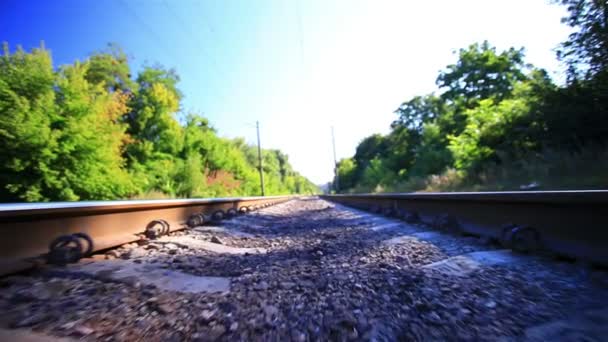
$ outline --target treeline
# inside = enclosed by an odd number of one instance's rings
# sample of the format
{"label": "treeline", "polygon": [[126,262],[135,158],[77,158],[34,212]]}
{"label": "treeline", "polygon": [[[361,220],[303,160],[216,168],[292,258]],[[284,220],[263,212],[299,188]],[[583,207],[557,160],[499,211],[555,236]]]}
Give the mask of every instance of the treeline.
{"label": "treeline", "polygon": [[459,50],[457,61],[441,71],[436,80],[438,92],[412,98],[395,110],[398,117],[392,124],[389,135],[373,135],[364,139],[358,146],[354,157],[341,160],[337,167],[338,179],[333,182],[339,192],[379,191],[504,190],[531,187],[549,188],[602,187],[608,186],[608,76],[608,3],[603,1],[562,0],[570,15],[563,20],[576,30],[561,46],[557,57],[568,66],[568,79],[564,86],[555,85],[545,71],[526,63],[523,48],[498,51],[487,42],[474,44]]}
{"label": "treeline", "polygon": [[[179,77],[174,71],[158,66],[146,66],[133,79],[126,55],[117,46],[111,45],[105,50],[93,54],[85,61],[54,68],[49,51],[43,47],[27,52],[20,48],[11,54],[8,44],[4,43],[0,64],[0,202],[33,201],[62,201],[173,197],[211,197],[231,195],[260,195],[260,187],[256,148],[245,143],[243,139],[222,139],[203,116],[195,113],[182,114],[180,110],[181,93],[177,87]],[[293,170],[286,155],[277,150],[263,150],[266,194],[310,193],[318,191],[316,186]]]}

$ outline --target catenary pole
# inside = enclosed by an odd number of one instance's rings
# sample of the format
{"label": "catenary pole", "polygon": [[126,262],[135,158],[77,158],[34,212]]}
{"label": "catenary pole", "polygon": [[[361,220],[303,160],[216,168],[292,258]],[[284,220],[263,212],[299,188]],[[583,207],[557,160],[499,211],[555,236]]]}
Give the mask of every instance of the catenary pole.
{"label": "catenary pole", "polygon": [[256,121],[257,140],[258,144],[258,151],[259,171],[260,176],[261,192],[261,196],[265,196],[265,188],[264,181],[263,166],[261,149],[260,134],[259,125],[259,121]]}
{"label": "catenary pole", "polygon": [[340,188],[339,183],[338,164],[337,162],[335,142],[334,128],[332,125],[331,129],[332,139],[333,152],[334,162],[334,173],[335,177],[334,184],[334,190],[338,193]]}

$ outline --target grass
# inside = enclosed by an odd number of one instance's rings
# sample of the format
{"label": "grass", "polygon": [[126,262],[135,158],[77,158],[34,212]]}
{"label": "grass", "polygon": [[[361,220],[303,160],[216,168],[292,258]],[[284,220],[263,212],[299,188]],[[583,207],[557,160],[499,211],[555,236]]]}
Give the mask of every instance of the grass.
{"label": "grass", "polygon": [[414,177],[390,187],[383,188],[381,192],[439,192],[462,191],[498,191],[521,190],[530,185],[534,184],[533,190],[563,190],[608,189],[608,147],[596,147],[592,148],[585,148],[578,152],[554,150],[546,149],[542,153],[532,154],[520,159],[502,157],[500,163],[487,165],[477,174],[468,174],[462,170],[448,169],[441,174],[424,177]]}

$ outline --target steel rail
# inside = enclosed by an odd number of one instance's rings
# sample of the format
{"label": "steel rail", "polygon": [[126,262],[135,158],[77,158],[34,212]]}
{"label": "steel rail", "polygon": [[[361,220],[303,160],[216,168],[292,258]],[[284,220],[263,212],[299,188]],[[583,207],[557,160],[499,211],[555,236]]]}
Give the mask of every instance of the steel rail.
{"label": "steel rail", "polygon": [[268,196],[260,197],[159,200],[109,201],[0,204],[0,275],[7,274],[27,269],[41,262],[41,258],[49,255],[49,245],[54,241],[61,240],[55,245],[67,248],[72,235],[86,238],[83,242],[75,241],[77,245],[91,245],[85,247],[72,245],[70,249],[78,247],[86,253],[102,250],[139,240],[146,233],[166,233],[196,225],[208,220],[218,220],[224,217],[287,201],[295,196]]}
{"label": "steel rail", "polygon": [[608,190],[589,190],[583,191],[464,192],[458,193],[406,193],[327,195],[321,197],[327,200],[353,207],[397,217],[410,222],[419,222],[441,230],[459,234],[469,234],[498,240],[504,246],[525,252],[538,251],[550,252],[556,255],[578,259],[602,265],[608,265]]}

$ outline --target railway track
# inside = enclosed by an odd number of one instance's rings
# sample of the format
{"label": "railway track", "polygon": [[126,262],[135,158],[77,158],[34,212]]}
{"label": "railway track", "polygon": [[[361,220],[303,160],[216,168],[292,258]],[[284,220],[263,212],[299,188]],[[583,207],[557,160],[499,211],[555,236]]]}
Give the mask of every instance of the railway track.
{"label": "railway track", "polygon": [[[323,198],[276,198],[254,204],[237,198],[221,204],[224,208],[259,207],[247,215],[218,215],[218,203],[208,207],[191,203],[171,220],[152,209],[130,235],[143,233],[149,220],[165,220],[170,226],[165,235],[113,240],[112,248],[99,244],[91,255],[63,266],[38,263],[35,269],[0,278],[0,340],[19,338],[58,338],[94,340],[197,340],[289,340],[300,341],[335,340],[581,340],[601,340],[608,335],[608,276],[605,270],[589,264],[602,264],[603,253],[581,253],[581,247],[590,239],[583,228],[605,227],[604,213],[599,212],[605,193],[577,200],[574,211],[564,211],[565,200],[530,199],[536,219],[531,221],[516,208],[526,201],[512,197],[493,212],[482,204],[493,200],[474,198],[449,208],[435,197],[419,201],[409,195],[365,196],[335,196]],[[550,215],[537,208],[559,208],[563,222],[571,215],[592,215],[592,225],[577,226],[579,234],[571,250],[562,246],[569,233],[565,225],[549,231]],[[518,227],[534,229],[536,240],[519,242],[527,253],[513,253],[513,230]],[[91,229],[92,241],[111,241],[110,234]],[[604,235],[592,233],[592,246],[605,244]],[[26,222],[25,218],[3,221],[5,234],[11,222]],[[32,249],[22,247],[20,257],[33,257]],[[82,225],[76,225],[63,233],[82,233]],[[43,217],[59,221],[68,214],[52,215]],[[555,255],[574,257],[567,261],[555,259]],[[344,206],[340,203],[377,212],[373,213]],[[47,234],[45,246],[56,234]],[[492,220],[495,215],[512,220]],[[203,212],[202,221],[192,221]]]}

